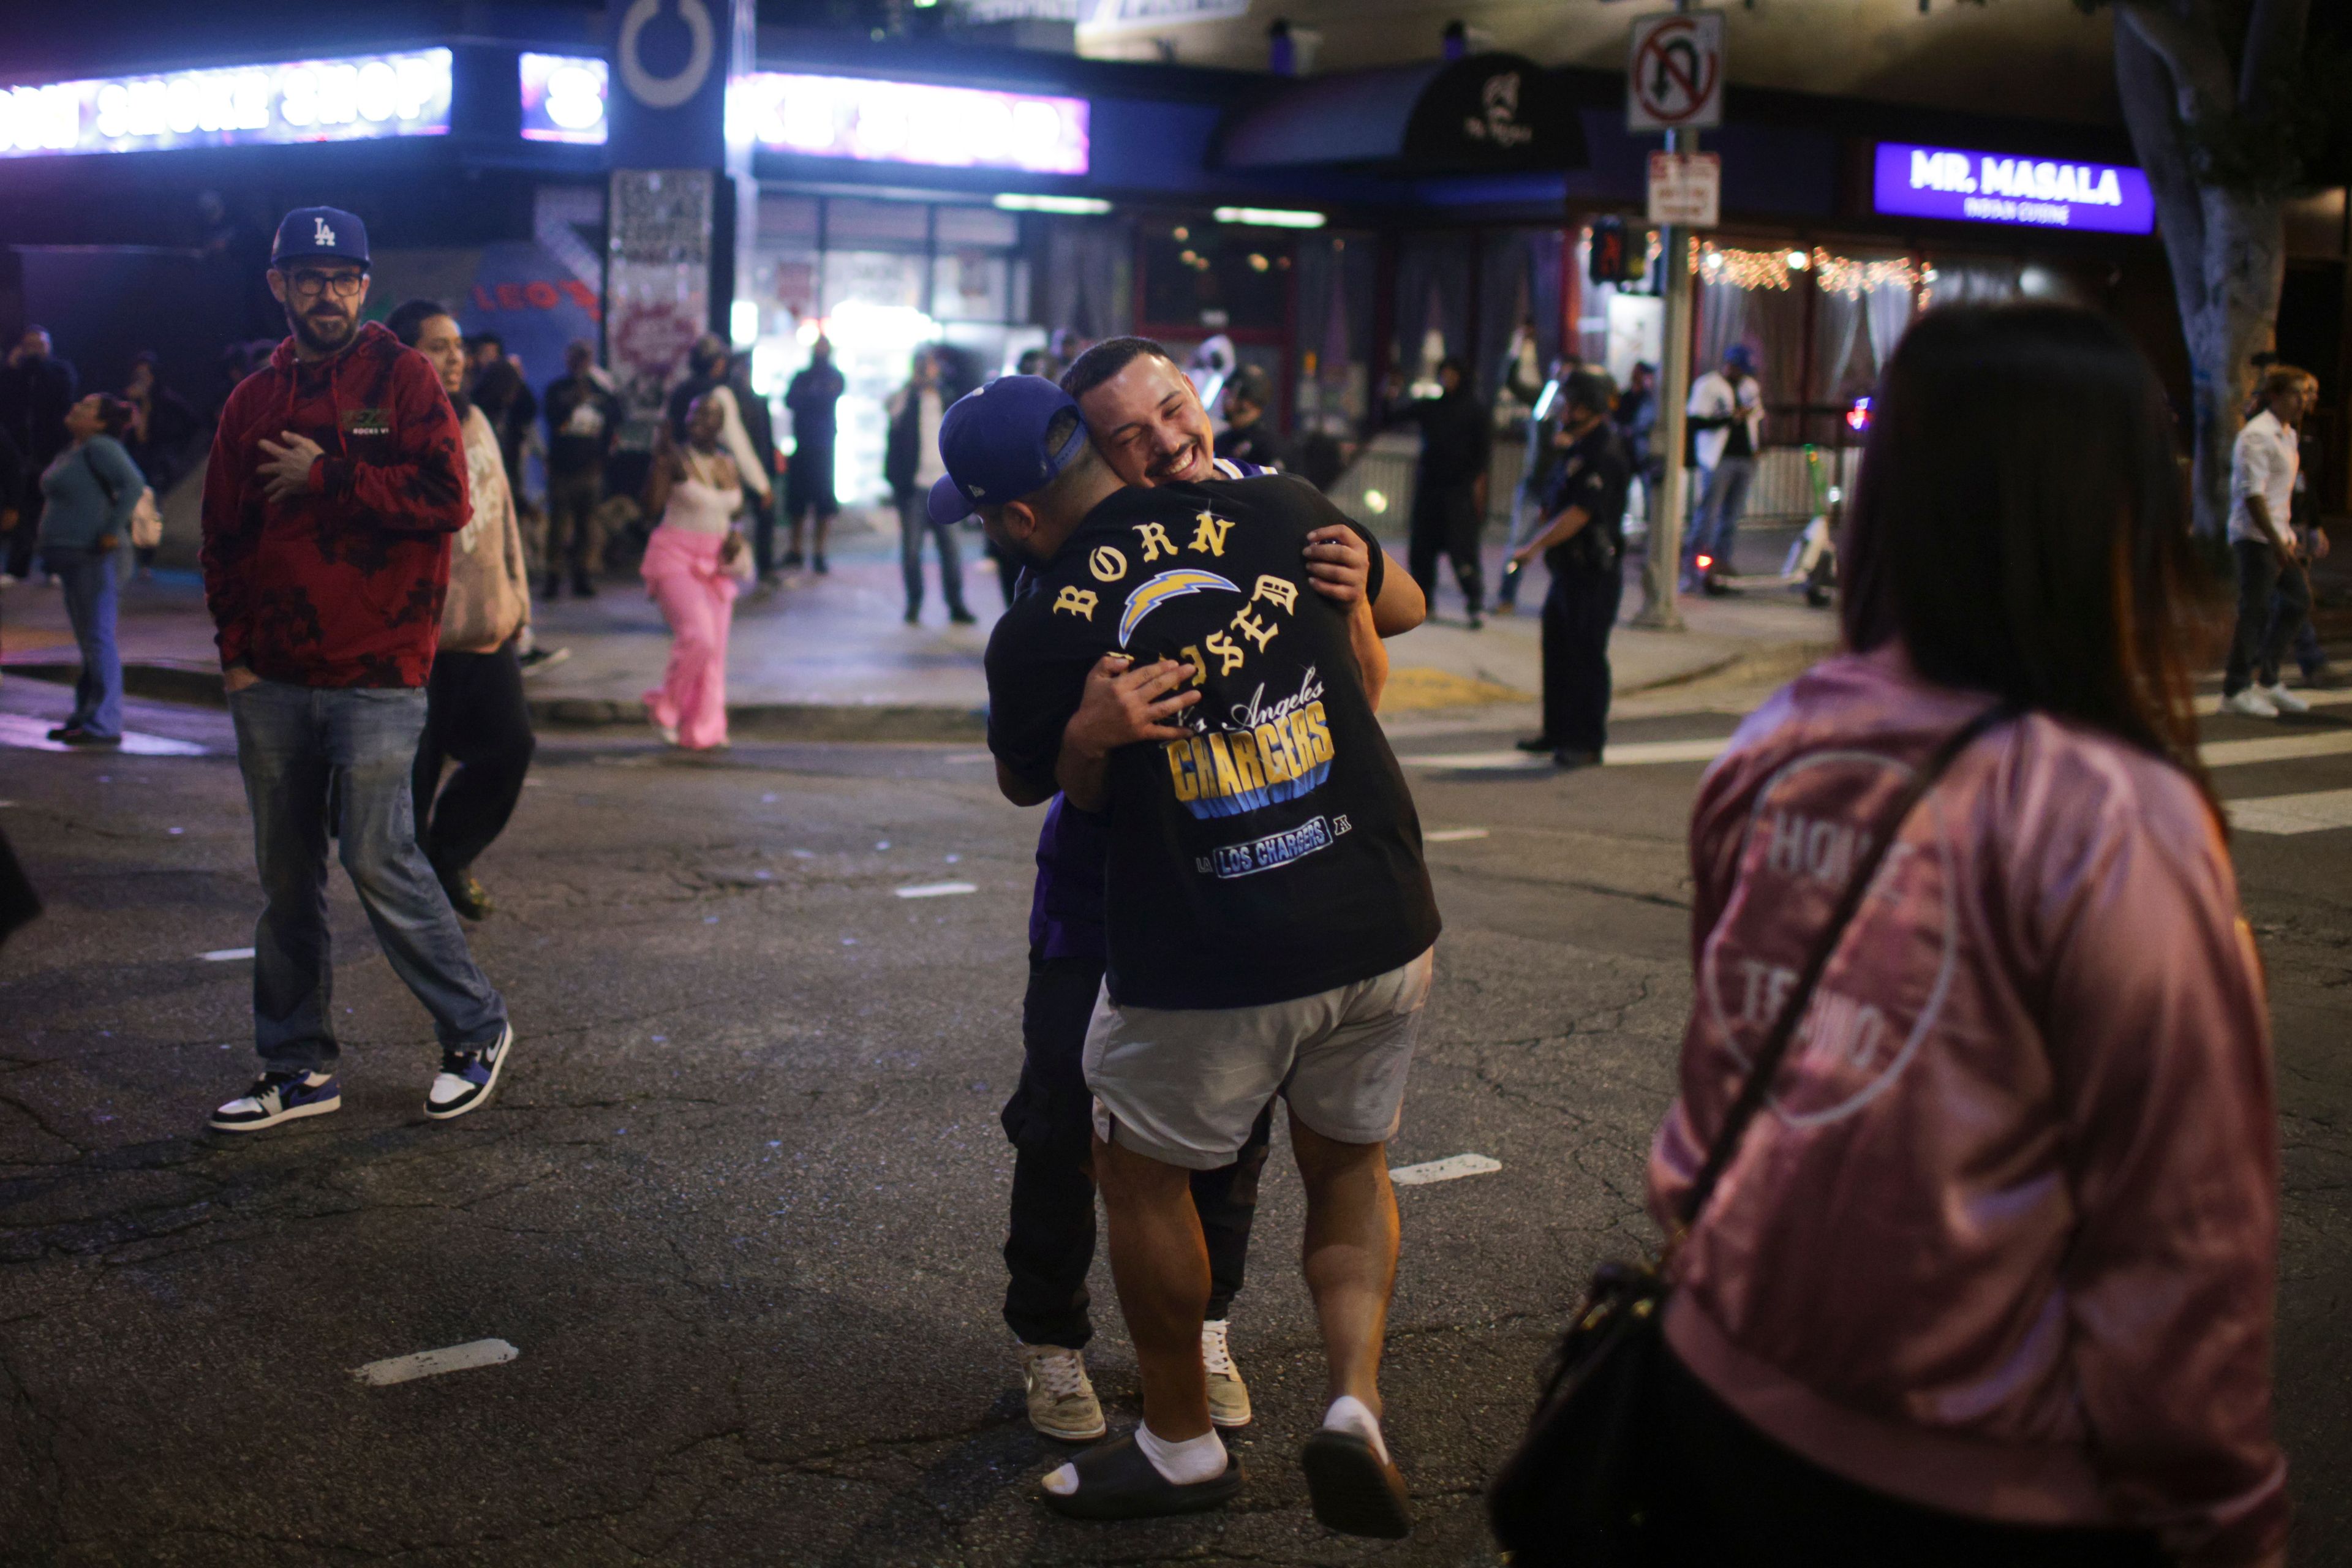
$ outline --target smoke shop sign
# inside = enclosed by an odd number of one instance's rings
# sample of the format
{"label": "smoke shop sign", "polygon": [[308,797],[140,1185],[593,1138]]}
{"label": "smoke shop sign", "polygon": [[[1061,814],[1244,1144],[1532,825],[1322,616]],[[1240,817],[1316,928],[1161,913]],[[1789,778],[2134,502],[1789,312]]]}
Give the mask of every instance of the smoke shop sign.
{"label": "smoke shop sign", "polygon": [[2140,169],[1880,142],[1874,149],[1874,206],[1882,214],[1973,222],[2147,235],[2154,229],[2154,203],[2147,177]]}

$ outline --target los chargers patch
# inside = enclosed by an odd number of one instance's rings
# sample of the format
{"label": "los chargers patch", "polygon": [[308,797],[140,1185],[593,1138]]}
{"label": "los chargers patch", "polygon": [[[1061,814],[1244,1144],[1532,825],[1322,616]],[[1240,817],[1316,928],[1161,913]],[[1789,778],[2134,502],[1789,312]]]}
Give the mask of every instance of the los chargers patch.
{"label": "los chargers patch", "polygon": [[1220,847],[1214,852],[1214,875],[1223,879],[1233,879],[1287,864],[1328,847],[1336,838],[1330,822],[1320,815],[1297,826],[1251,842]]}

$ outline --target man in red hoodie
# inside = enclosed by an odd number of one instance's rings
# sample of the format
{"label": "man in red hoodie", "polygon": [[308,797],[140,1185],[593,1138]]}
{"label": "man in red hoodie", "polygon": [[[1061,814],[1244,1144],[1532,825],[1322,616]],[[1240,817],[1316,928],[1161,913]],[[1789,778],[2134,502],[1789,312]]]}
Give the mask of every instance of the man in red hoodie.
{"label": "man in red hoodie", "polygon": [[337,208],[289,212],[278,228],[268,279],[292,333],[223,407],[205,483],[201,557],[250,809],[266,907],[255,929],[255,1009],[261,1078],[212,1116],[213,1129],[245,1132],[339,1109],[325,889],[331,832],[389,962],[434,1018],[444,1062],[426,1096],[425,1114],[443,1120],[478,1108],[492,1094],[513,1042],[504,1003],[474,963],[448,900],[416,843],[410,785],[447,581],[450,539],[470,515],[459,424],[431,364],[379,324],[360,325],[370,259],[362,221]]}

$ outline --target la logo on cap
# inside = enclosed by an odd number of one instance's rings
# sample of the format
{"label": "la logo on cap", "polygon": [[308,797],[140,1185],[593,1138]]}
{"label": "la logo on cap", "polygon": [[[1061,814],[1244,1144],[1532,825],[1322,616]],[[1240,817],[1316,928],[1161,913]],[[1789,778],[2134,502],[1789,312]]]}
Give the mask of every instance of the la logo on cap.
{"label": "la logo on cap", "polygon": [[322,216],[314,218],[315,226],[314,243],[320,246],[332,247],[337,243],[334,232]]}

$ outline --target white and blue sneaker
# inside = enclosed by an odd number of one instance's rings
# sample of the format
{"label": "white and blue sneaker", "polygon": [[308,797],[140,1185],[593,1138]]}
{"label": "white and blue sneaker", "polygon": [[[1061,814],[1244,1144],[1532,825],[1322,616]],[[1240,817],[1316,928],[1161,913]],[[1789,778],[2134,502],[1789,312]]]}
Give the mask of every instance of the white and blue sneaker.
{"label": "white and blue sneaker", "polygon": [[282,1072],[266,1072],[245,1094],[220,1106],[210,1119],[209,1127],[222,1131],[245,1132],[268,1128],[290,1120],[330,1113],[341,1109],[340,1086],[331,1075],[302,1071]]}
{"label": "white and blue sneaker", "polygon": [[513,1043],[513,1034],[509,1024],[494,1044],[482,1047],[445,1050],[442,1066],[429,1090],[425,1112],[433,1119],[452,1119],[481,1106],[490,1098]]}

